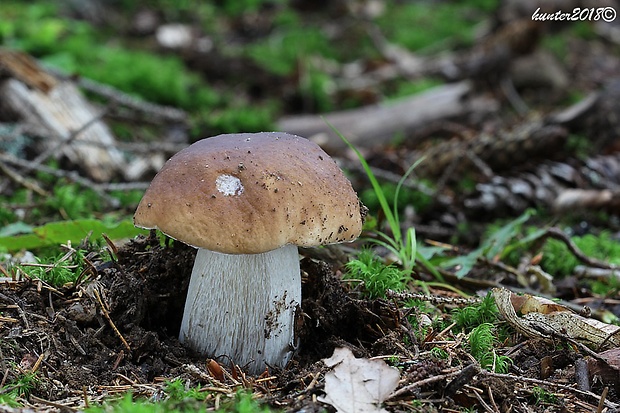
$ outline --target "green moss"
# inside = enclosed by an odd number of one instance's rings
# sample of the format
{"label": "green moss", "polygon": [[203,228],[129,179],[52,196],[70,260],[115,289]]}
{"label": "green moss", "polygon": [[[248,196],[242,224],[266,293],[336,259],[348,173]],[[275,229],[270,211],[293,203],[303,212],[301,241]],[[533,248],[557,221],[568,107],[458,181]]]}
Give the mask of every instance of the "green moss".
{"label": "green moss", "polygon": [[[620,264],[620,243],[617,239],[613,238],[611,233],[607,231],[603,231],[598,235],[589,234],[581,237],[571,237],[571,239],[580,250],[587,256],[612,264]],[[553,239],[548,239],[543,248],[543,257],[541,261],[541,267],[549,273],[555,276],[564,276],[572,274],[576,266],[581,262],[571,253],[563,242]]]}
{"label": "green moss", "polygon": [[3,207],[4,203],[1,197],[0,200],[0,204],[2,204],[2,206],[0,206],[0,228],[10,224],[14,222],[18,219],[14,211],[4,206]]}
{"label": "green moss", "polygon": [[326,58],[333,58],[337,54],[331,42],[323,30],[317,27],[298,25],[274,34],[253,44],[248,45],[247,54],[268,71],[280,75],[288,75],[294,72],[299,60],[305,61],[313,56],[320,56]]}
{"label": "green moss", "polygon": [[38,263],[44,265],[40,267],[31,267],[26,265],[20,266],[21,270],[30,277],[39,279],[54,287],[59,287],[67,283],[75,281],[82,272],[84,263],[84,254],[82,250],[78,250],[68,259],[62,260],[65,254],[61,253],[54,257],[43,259],[38,259]]}
{"label": "green moss", "polygon": [[100,197],[93,191],[89,189],[85,189],[78,185],[64,182],[56,185],[53,189],[52,196],[46,198],[44,204],[53,210],[59,212],[63,218],[75,219],[92,217],[94,213],[100,210]]}
{"label": "green moss", "polygon": [[489,292],[479,304],[455,309],[452,315],[452,321],[456,323],[456,329],[460,331],[469,331],[480,324],[489,323],[496,323],[498,319],[498,311],[493,296]]}
{"label": "green moss", "polygon": [[121,399],[108,401],[101,405],[90,407],[84,411],[89,413],[194,413],[210,411],[236,413],[267,413],[275,411],[266,406],[261,406],[257,401],[253,399],[251,393],[244,391],[239,391],[232,397],[221,397],[220,402],[220,408],[216,410],[206,404],[207,397],[214,400],[213,393],[205,391],[199,387],[191,388],[186,388],[180,380],[176,380],[167,386],[165,393],[168,397],[160,402],[155,403],[141,398],[134,398],[131,393],[125,394]]}
{"label": "green moss", "polygon": [[617,296],[620,291],[620,278],[616,275],[607,277],[592,281],[590,284],[590,287],[593,293],[602,296],[609,297],[613,297]]}
{"label": "green moss", "polygon": [[[100,215],[104,210],[104,203],[100,195],[93,190],[85,188],[80,185],[57,179],[50,192],[49,196],[42,196],[24,188],[16,189],[14,193],[9,196],[0,196],[0,228],[20,219],[29,224],[36,224],[43,220],[47,222],[60,219],[74,219],[90,218]],[[110,196],[119,200],[122,207],[135,208],[144,191],[116,191]],[[19,217],[15,211],[24,211]]]}
{"label": "green moss", "polygon": [[369,298],[385,297],[385,292],[389,289],[396,291],[402,291],[406,286],[407,277],[405,277],[404,271],[393,265],[385,265],[379,257],[377,257],[373,251],[369,249],[362,249],[358,255],[357,259],[349,261],[346,265],[345,279],[358,279],[363,281],[365,290]]}
{"label": "green moss", "polygon": [[473,328],[468,338],[469,350],[471,354],[479,363],[482,368],[499,373],[507,373],[512,361],[509,357],[496,354],[495,349],[497,343],[497,339],[495,335],[495,326],[490,323],[484,323]]}
{"label": "green moss", "polygon": [[180,107],[186,109],[210,108],[217,104],[219,99],[216,93],[202,82],[198,75],[189,72],[179,58],[174,56],[160,56],[137,50],[131,50],[116,46],[94,46],[91,39],[76,35],[66,40],[61,50],[57,51],[57,55],[48,56],[43,60],[59,65],[64,71],[79,73],[84,76],[115,87],[126,92],[131,93],[153,102]]}
{"label": "green moss", "polygon": [[[259,106],[230,106],[223,110],[216,111],[209,114],[209,118],[205,125],[205,128],[222,133],[235,133],[240,131],[249,132],[255,132],[274,129],[273,119],[276,109],[275,105],[266,104]],[[197,119],[195,123],[199,124],[201,120]],[[202,116],[197,115],[198,119]]]}
{"label": "green moss", "polygon": [[[539,386],[536,386],[532,388],[531,394],[532,392],[532,397],[534,404],[538,405],[542,405],[557,404],[560,402],[557,396],[553,393]],[[549,409],[551,408],[545,406]]]}
{"label": "green moss", "polygon": [[187,109],[212,107],[218,103],[218,95],[212,90],[195,74],[186,69],[182,61],[177,56],[162,56],[139,50],[131,49],[110,41],[109,37],[83,22],[59,17],[54,3],[36,2],[25,7],[15,8],[13,21],[0,24],[0,34],[3,45],[23,50],[39,58],[44,62],[56,66],[68,73],[76,73],[131,93],[150,101],[181,107]]}
{"label": "green moss", "polygon": [[495,7],[495,1],[478,1],[480,2],[464,3],[450,2],[446,3],[424,2],[389,3],[385,14],[379,18],[378,22],[387,38],[413,51],[425,50],[429,52],[429,47],[436,48],[448,41],[458,40],[462,45],[471,45],[474,40],[476,25],[482,21],[488,14],[489,9]]}
{"label": "green moss", "polygon": [[118,200],[121,206],[131,208],[131,209],[136,208],[142,197],[145,191],[142,190],[131,190],[127,191],[111,191],[110,196]]}

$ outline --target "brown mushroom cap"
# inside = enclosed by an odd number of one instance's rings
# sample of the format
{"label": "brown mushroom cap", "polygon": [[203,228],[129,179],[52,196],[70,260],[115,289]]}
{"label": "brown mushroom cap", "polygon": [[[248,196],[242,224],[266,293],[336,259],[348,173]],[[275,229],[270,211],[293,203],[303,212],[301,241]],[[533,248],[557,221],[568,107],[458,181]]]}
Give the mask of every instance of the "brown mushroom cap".
{"label": "brown mushroom cap", "polygon": [[362,226],[361,205],[351,184],[333,160],[319,146],[304,138],[283,133],[273,132],[221,135],[201,140],[174,155],[154,178],[141,201],[134,216],[134,225],[144,228],[157,228],[171,237],[196,247],[229,254],[249,254],[267,252],[288,244],[310,246],[351,241],[359,236]]}

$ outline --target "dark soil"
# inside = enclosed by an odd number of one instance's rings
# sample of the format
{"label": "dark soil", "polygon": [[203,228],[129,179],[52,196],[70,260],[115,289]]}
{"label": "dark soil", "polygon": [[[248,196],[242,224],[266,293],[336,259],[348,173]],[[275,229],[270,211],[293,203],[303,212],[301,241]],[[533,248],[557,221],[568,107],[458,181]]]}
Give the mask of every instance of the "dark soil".
{"label": "dark soil", "polygon": [[[181,243],[170,241],[163,247],[158,238],[137,238],[118,250],[115,261],[102,262],[94,261],[87,281],[57,290],[33,280],[5,283],[0,288],[0,301],[6,322],[0,327],[3,370],[12,375],[8,363],[19,362],[24,370],[31,369],[40,358],[38,369],[43,377],[33,394],[38,398],[50,401],[59,401],[81,393],[84,385],[88,384],[90,390],[119,384],[152,383],[162,377],[171,378],[185,375],[198,382],[209,377],[204,358],[194,355],[177,340],[195,250]],[[272,371],[276,376],[272,386],[298,392],[304,384],[303,378],[323,368],[318,361],[330,356],[336,346],[350,346],[357,356],[370,357],[394,352],[402,348],[402,344],[395,345],[392,341],[402,342],[403,333],[401,315],[392,303],[378,300],[372,301],[351,298],[343,284],[325,263],[306,257],[301,263],[304,274],[302,313],[299,324],[300,349],[285,371]],[[217,360],[224,368],[229,368],[230,360]],[[416,347],[410,335],[411,351]],[[195,377],[195,371],[200,371],[204,376]]]}
{"label": "dark soil", "polygon": [[[463,351],[453,347],[448,360],[433,357],[430,351],[436,344],[431,333],[419,344],[416,339],[416,332],[409,323],[417,314],[406,314],[405,306],[394,301],[361,299],[325,262],[309,257],[302,258],[303,290],[302,314],[297,327],[301,346],[285,370],[273,369],[256,378],[244,374],[243,366],[233,368],[230,360],[220,359],[210,362],[186,349],[177,340],[184,300],[195,251],[181,243],[169,241],[164,246],[155,236],[133,240],[118,250],[115,261],[98,261],[91,253],[92,267],[80,283],[55,290],[35,280],[7,282],[0,287],[0,301],[3,317],[0,329],[3,377],[9,383],[21,371],[38,370],[39,379],[27,402],[39,409],[71,411],[115,393],[129,390],[152,398],[166,380],[182,378],[189,384],[215,386],[231,391],[238,387],[249,387],[272,406],[290,411],[315,411],[329,406],[318,403],[314,396],[322,394],[323,375],[327,370],[321,359],[329,357],[336,347],[349,347],[357,357],[389,357],[402,372],[398,395],[387,402],[393,411],[412,411],[411,400],[418,399],[425,412],[443,408],[473,406],[479,404],[479,389],[490,391],[497,406],[528,405],[535,384],[508,380],[481,371]],[[536,380],[541,377],[541,360],[546,357],[553,362],[547,380],[568,385],[574,380],[573,364],[579,356],[573,349],[558,350],[556,346],[527,341],[511,355],[519,372]],[[584,404],[591,407],[595,400],[585,400],[576,405],[570,400],[576,396],[568,392],[562,404],[572,406],[570,411],[586,411],[577,407]]]}

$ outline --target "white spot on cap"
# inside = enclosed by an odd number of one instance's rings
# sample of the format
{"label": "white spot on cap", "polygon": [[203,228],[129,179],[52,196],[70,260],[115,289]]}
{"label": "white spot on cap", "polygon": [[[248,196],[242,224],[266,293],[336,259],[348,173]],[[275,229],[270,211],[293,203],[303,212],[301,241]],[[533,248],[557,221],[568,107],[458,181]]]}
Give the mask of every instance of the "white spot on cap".
{"label": "white spot on cap", "polygon": [[239,178],[235,177],[231,175],[225,174],[218,176],[215,182],[217,190],[225,196],[231,196],[243,194],[244,188]]}

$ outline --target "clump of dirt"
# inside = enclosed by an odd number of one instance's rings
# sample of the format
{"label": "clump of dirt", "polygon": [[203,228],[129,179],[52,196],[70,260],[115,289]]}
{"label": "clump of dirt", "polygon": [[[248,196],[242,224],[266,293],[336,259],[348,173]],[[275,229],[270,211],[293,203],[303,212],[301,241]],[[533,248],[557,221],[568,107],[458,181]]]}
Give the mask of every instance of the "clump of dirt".
{"label": "clump of dirt", "polygon": [[118,251],[118,262],[107,276],[109,283],[111,314],[116,323],[128,330],[134,324],[167,336],[176,337],[179,333],[188,286],[196,250],[180,242],[169,241],[169,245],[162,246],[159,239],[153,235],[147,238],[138,238]]}

